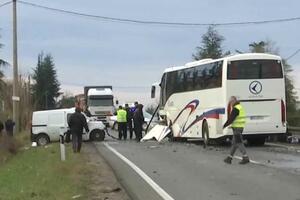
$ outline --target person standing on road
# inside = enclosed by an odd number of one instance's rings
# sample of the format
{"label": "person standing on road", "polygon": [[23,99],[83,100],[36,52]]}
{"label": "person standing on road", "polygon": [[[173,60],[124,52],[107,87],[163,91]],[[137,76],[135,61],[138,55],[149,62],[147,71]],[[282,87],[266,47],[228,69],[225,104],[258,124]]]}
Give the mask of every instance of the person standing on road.
{"label": "person standing on road", "polygon": [[13,137],[13,131],[15,124],[15,123],[9,116],[8,118],[5,122],[5,129],[8,136]]}
{"label": "person standing on road", "polygon": [[127,138],[127,114],[126,110],[124,110],[122,106],[119,106],[119,108],[117,112],[117,118],[118,128],[119,136],[119,140],[123,139],[121,138],[123,137],[125,141]]}
{"label": "person standing on road", "polygon": [[231,164],[233,156],[234,156],[236,150],[239,149],[241,152],[243,156],[242,161],[238,162],[241,164],[246,164],[250,162],[249,158],[247,155],[245,146],[243,142],[242,133],[244,129],[246,122],[246,115],[245,111],[243,107],[240,103],[235,96],[232,96],[229,103],[232,108],[232,110],[226,122],[223,127],[223,129],[229,126],[230,124],[233,131],[232,146],[231,145],[230,155],[226,158],[224,159],[224,163]]}
{"label": "person standing on road", "polygon": [[130,139],[132,139],[133,135],[133,123],[132,125],[133,121],[132,123],[133,117],[133,112],[131,112],[131,110],[128,104],[125,104],[125,109],[127,113],[127,124],[129,131],[130,135]]}
{"label": "person standing on road", "polygon": [[137,100],[135,103],[134,101],[134,107],[133,107],[130,109],[133,114],[136,110],[138,105],[138,104]]}
{"label": "person standing on road", "polygon": [[137,108],[133,115],[134,127],[134,129],[136,137],[137,142],[139,142],[142,138],[142,134],[144,121],[143,110],[143,105],[138,103]]}
{"label": "person standing on road", "polygon": [[72,142],[73,152],[76,153],[80,153],[82,143],[82,139],[83,129],[84,127],[86,131],[88,134],[89,130],[85,116],[81,113],[81,109],[78,107],[76,107],[75,111],[76,112],[71,115],[69,120],[68,123],[72,136]]}

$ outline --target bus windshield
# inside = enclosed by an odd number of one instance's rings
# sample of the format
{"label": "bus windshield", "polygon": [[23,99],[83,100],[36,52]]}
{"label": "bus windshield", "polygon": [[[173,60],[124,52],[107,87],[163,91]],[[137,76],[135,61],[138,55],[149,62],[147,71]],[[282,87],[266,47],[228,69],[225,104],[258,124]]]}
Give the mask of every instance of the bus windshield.
{"label": "bus windshield", "polygon": [[270,79],[283,78],[283,75],[281,63],[279,60],[237,60],[239,61],[234,61],[228,62],[227,78],[230,80],[243,79]]}

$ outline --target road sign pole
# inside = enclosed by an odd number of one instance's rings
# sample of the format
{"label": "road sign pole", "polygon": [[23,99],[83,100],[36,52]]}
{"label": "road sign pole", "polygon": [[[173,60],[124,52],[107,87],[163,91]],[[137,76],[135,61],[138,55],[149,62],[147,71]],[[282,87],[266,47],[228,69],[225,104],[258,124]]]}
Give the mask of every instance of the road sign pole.
{"label": "road sign pole", "polygon": [[16,123],[14,131],[16,133],[18,133],[19,129],[19,98],[18,93],[19,95],[18,86],[18,66],[17,47],[17,0],[13,0],[13,43],[13,121]]}

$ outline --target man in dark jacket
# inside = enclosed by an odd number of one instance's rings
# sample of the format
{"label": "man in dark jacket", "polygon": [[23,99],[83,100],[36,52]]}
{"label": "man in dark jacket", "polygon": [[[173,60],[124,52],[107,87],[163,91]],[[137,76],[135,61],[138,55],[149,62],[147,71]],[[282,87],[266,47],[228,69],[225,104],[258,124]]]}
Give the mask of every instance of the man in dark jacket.
{"label": "man in dark jacket", "polygon": [[83,129],[84,127],[86,131],[88,134],[89,130],[85,116],[81,113],[81,109],[77,107],[75,110],[75,111],[76,112],[71,115],[69,120],[68,123],[72,136],[73,152],[76,153],[78,152],[79,153],[81,149],[82,139]]}
{"label": "man in dark jacket", "polygon": [[233,131],[232,145],[229,156],[224,160],[225,163],[230,164],[231,164],[232,159],[236,150],[238,149],[242,152],[243,158],[240,164],[246,164],[250,162],[249,158],[247,155],[245,147],[243,143],[242,134],[243,131],[246,123],[246,115],[245,111],[243,107],[240,103],[235,96],[232,96],[229,103],[232,109],[229,116],[227,121],[226,122],[223,127],[224,128],[228,127],[230,124]]}
{"label": "man in dark jacket", "polygon": [[142,136],[143,126],[144,122],[143,109],[143,105],[138,103],[137,108],[134,113],[133,116],[134,125],[134,129],[136,137],[137,142],[139,142],[141,140]]}
{"label": "man in dark jacket", "polygon": [[10,116],[6,121],[5,124],[5,128],[7,135],[12,137],[13,135],[13,131],[15,124],[11,118],[10,120]]}
{"label": "man in dark jacket", "polygon": [[130,134],[130,139],[132,139],[133,135],[133,126],[132,122],[133,118],[133,113],[130,108],[128,104],[125,104],[125,109],[127,113],[127,124]]}

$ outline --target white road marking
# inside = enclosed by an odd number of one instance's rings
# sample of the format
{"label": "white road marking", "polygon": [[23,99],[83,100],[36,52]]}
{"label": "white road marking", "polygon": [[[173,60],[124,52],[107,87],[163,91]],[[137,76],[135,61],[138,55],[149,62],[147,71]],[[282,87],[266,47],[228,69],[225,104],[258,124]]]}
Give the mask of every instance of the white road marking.
{"label": "white road marking", "polygon": [[104,143],[105,146],[117,156],[127,164],[139,175],[157,192],[164,200],[174,200],[174,198],[173,198],[164,190],[156,183],[144,172],[137,166],[132,162],[124,156],[121,154],[107,143]]}
{"label": "white road marking", "polygon": [[[251,160],[250,160],[250,163],[262,165],[263,164],[257,161]],[[236,156],[233,157],[240,160],[242,160],[242,157]]]}

